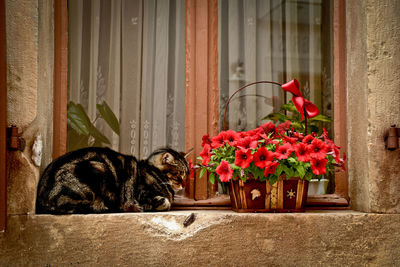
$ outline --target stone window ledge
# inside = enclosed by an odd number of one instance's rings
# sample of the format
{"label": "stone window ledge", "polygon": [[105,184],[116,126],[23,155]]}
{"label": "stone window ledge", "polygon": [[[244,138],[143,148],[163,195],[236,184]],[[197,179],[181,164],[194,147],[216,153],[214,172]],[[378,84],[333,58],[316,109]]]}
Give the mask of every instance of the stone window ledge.
{"label": "stone window ledge", "polygon": [[[272,264],[287,265],[361,265],[375,264],[400,266],[400,214],[379,214],[365,213],[348,210],[341,211],[314,210],[303,213],[269,213],[261,214],[237,213],[230,211],[200,210],[182,210],[157,213],[132,213],[85,215],[19,215],[9,216],[7,233],[0,233],[0,264],[23,265],[39,264],[66,265],[79,263],[89,265],[93,264],[110,265],[114,264],[139,266],[144,265],[204,266],[209,265],[239,265],[243,266]],[[182,224],[192,212],[196,214],[194,222],[186,227]]]}

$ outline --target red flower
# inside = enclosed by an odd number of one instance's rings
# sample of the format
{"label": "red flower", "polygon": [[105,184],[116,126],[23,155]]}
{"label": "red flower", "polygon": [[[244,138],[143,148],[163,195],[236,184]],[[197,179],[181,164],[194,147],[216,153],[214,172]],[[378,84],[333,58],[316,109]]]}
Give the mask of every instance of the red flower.
{"label": "red flower", "polygon": [[211,144],[211,141],[208,134],[207,134],[203,136],[202,139],[202,146],[203,148],[205,144]]}
{"label": "red flower", "polygon": [[257,140],[249,136],[243,138],[238,140],[236,146],[242,149],[254,149],[256,148],[258,144]]}
{"label": "red flower", "polygon": [[280,160],[285,159],[287,159],[294,150],[291,144],[287,143],[283,145],[277,147],[275,153],[275,157]]}
{"label": "red flower", "polygon": [[343,155],[343,159],[340,159],[340,162],[342,166],[342,170],[345,171],[346,171],[345,163],[346,159],[346,154],[344,151]]}
{"label": "red flower", "polygon": [[297,138],[293,137],[283,136],[283,143],[288,143],[292,145],[295,145],[297,142]]}
{"label": "red flower", "polygon": [[298,160],[304,162],[308,162],[312,159],[311,158],[309,154],[309,150],[307,145],[303,143],[299,143],[295,145],[295,154]]}
{"label": "red flower", "polygon": [[194,179],[194,174],[193,163],[192,159],[189,159],[188,163],[189,163],[190,174],[190,178],[193,179]]}
{"label": "red flower", "polygon": [[200,154],[200,155],[202,158],[202,165],[206,165],[210,162],[211,158],[211,148],[209,144],[205,144],[203,150]]}
{"label": "red flower", "polygon": [[239,137],[239,135],[234,131],[230,129],[231,130],[229,130],[225,132],[225,136],[224,141],[228,142],[230,146],[235,146],[237,141]]}
{"label": "red flower", "polygon": [[308,144],[310,145],[311,143],[315,138],[311,135],[308,135],[303,138],[303,143]]}
{"label": "red flower", "polygon": [[226,136],[226,132],[225,131],[221,131],[217,136],[212,137],[211,142],[211,146],[213,149],[218,148],[224,145],[225,143]]}
{"label": "red flower", "polygon": [[279,163],[275,161],[272,161],[267,163],[265,168],[264,175],[266,177],[270,174],[274,174],[277,167],[278,167]]}
{"label": "red flower", "polygon": [[244,169],[249,167],[251,162],[253,161],[253,155],[251,154],[251,150],[247,149],[246,150],[242,149],[241,150],[237,150],[235,153],[236,157],[235,160],[235,165]]}
{"label": "red flower", "polygon": [[313,173],[317,175],[321,175],[326,173],[326,164],[328,160],[326,159],[322,159],[312,158],[311,161],[311,168]]}
{"label": "red flower", "polygon": [[231,169],[230,165],[227,161],[223,160],[222,160],[220,164],[216,169],[216,173],[218,174],[221,181],[222,182],[229,182],[232,177],[233,170]]}
{"label": "red flower", "polygon": [[314,139],[309,147],[309,150],[311,158],[322,159],[324,159],[326,156],[327,151],[328,153],[328,148],[326,144],[322,141],[318,139]]}
{"label": "red flower", "polygon": [[277,131],[278,129],[279,134],[283,135],[286,131],[290,129],[291,122],[289,120],[285,122],[280,124],[277,127]]}
{"label": "red flower", "polygon": [[273,123],[269,122],[265,122],[261,127],[263,129],[264,133],[268,135],[268,134],[273,133],[274,136],[277,131],[277,128],[276,127]]}
{"label": "red flower", "polygon": [[269,151],[264,147],[261,147],[254,153],[253,158],[255,166],[259,167],[259,168],[263,169],[265,168],[267,163],[273,160],[274,155],[273,152]]}

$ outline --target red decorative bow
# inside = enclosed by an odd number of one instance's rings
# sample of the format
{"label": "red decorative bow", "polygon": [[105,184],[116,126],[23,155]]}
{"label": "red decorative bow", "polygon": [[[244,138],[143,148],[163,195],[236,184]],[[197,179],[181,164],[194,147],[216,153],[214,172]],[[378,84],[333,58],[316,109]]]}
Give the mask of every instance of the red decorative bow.
{"label": "red decorative bow", "polygon": [[319,113],[319,111],[317,107],[312,103],[303,97],[301,92],[299,88],[299,82],[295,79],[292,80],[286,83],[281,86],[283,90],[287,91],[293,94],[292,101],[297,109],[301,115],[301,119],[303,120],[303,113],[305,110],[306,116],[306,117],[311,118],[316,117]]}

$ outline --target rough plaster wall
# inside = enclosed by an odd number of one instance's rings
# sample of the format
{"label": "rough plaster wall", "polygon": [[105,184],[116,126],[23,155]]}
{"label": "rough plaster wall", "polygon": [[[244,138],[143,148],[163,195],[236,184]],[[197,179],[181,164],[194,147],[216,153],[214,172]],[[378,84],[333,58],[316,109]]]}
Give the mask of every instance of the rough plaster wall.
{"label": "rough plaster wall", "polygon": [[350,193],[353,208],[364,211],[396,213],[400,213],[400,151],[387,151],[384,147],[384,136],[388,128],[393,124],[400,126],[400,18],[400,1],[369,1],[347,1],[347,36],[348,112],[349,154],[349,171]]}
{"label": "rough plaster wall", "polygon": [[348,105],[347,109],[348,113],[348,159],[349,191],[352,208],[359,210],[367,211],[370,209],[369,204],[369,153],[367,145],[368,111],[368,79],[367,72],[368,64],[366,52],[367,48],[367,25],[366,16],[356,14],[365,14],[365,1],[347,1],[346,13],[347,39],[347,93]]}
{"label": "rough plaster wall", "polygon": [[157,213],[56,216],[47,215],[19,216],[11,216],[9,231],[0,236],[0,266],[167,266],[400,266],[400,243],[398,239],[400,232],[400,214],[387,215],[350,212],[287,214],[241,214],[224,211],[198,211],[194,223],[185,228],[182,224],[191,211]]}
{"label": "rough plaster wall", "polygon": [[48,0],[38,1],[27,0],[23,1],[16,1],[8,0],[6,4],[7,44],[7,57],[8,75],[7,80],[8,108],[8,125],[15,124],[20,130],[22,136],[26,141],[26,149],[22,152],[18,151],[8,152],[8,178],[7,182],[8,208],[8,214],[20,214],[33,213],[36,195],[36,189],[39,176],[39,168],[34,165],[31,159],[32,147],[35,139],[38,135],[42,136],[44,147],[42,161],[44,166],[50,161],[51,151],[52,122],[48,119],[52,113],[53,45],[53,19],[52,15],[53,9],[53,1]]}
{"label": "rough plaster wall", "polygon": [[369,112],[368,145],[370,161],[369,177],[370,183],[370,208],[372,212],[381,212],[400,213],[400,150],[392,152],[384,149],[384,135],[390,125],[395,124],[400,128],[400,8],[400,1],[393,0],[375,1],[371,0],[367,2],[367,29],[368,33],[367,40],[368,72],[368,102]]}

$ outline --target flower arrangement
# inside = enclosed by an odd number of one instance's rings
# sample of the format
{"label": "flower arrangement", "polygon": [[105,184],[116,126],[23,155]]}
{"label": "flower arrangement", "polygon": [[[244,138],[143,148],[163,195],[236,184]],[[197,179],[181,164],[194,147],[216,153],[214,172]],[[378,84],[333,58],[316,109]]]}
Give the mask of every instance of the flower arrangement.
{"label": "flower arrangement", "polygon": [[328,133],[324,130],[322,136],[317,136],[313,134],[306,135],[296,132],[291,126],[290,120],[277,126],[269,122],[267,122],[255,129],[245,132],[236,132],[232,130],[222,131],[217,135],[212,137],[208,135],[204,135],[202,145],[203,149],[198,158],[202,162],[193,168],[200,168],[200,178],[207,170],[209,173],[209,179],[212,184],[217,179],[221,182],[227,182],[236,177],[240,178],[245,182],[248,177],[252,177],[261,181],[268,180],[271,185],[275,183],[280,175],[285,174],[286,178],[295,177],[299,177],[308,181],[316,177],[320,179],[322,175],[333,173],[336,167],[340,167],[344,170],[345,154],[343,159],[339,157],[340,147],[336,146],[333,141],[328,138]]}

